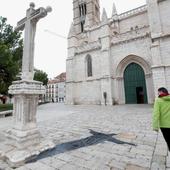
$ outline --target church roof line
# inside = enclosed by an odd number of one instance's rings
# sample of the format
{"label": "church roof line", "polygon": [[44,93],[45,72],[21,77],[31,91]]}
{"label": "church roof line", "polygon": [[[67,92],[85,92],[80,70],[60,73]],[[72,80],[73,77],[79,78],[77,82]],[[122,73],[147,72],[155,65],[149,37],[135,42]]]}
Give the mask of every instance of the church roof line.
{"label": "church roof line", "polygon": [[[122,20],[138,14],[145,12],[147,12],[147,5],[143,5],[141,6],[136,8],[125,12],[117,15],[117,18],[118,20]],[[90,27],[89,26],[89,30],[100,29],[101,25],[101,23],[99,23]],[[111,17],[112,18],[108,18],[108,21],[112,22],[113,18]]]}
{"label": "church roof line", "polygon": [[147,5],[143,5],[143,6],[138,7],[134,9],[127,11],[118,15],[118,19],[121,20],[129,17],[140,13],[148,11],[147,10]]}

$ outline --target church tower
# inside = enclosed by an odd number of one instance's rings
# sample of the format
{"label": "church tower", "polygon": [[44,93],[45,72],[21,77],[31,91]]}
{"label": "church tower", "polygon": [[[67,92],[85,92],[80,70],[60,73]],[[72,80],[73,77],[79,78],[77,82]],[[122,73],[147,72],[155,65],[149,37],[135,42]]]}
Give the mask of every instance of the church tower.
{"label": "church tower", "polygon": [[73,9],[74,15],[73,21],[76,33],[76,34],[80,34],[80,33],[84,32],[85,22],[88,17],[88,20],[89,26],[96,25],[100,20],[100,9],[99,0],[73,0]]}

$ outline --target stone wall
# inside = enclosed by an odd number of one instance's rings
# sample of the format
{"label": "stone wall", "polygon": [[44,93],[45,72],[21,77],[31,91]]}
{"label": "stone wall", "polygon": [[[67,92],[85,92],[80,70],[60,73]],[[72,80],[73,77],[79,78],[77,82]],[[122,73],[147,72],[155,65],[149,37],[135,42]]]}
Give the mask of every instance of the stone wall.
{"label": "stone wall", "polygon": [[136,28],[140,28],[144,26],[148,26],[149,24],[147,18],[147,12],[145,12],[141,14],[137,14],[130,17],[125,18],[120,20],[119,24],[120,28],[120,33],[124,33],[133,30],[131,29],[135,30]]}
{"label": "stone wall", "polygon": [[168,0],[161,2],[159,4],[160,17],[162,24],[163,33],[166,34],[166,33],[170,34],[170,21],[169,17],[170,19],[170,14],[169,10],[170,6],[170,1]]}
{"label": "stone wall", "polygon": [[76,90],[74,92],[74,99],[73,97],[74,104],[101,104],[100,87],[100,81],[95,80],[91,81],[81,82],[74,84],[74,86]]}
{"label": "stone wall", "polygon": [[100,77],[100,55],[99,51],[92,51],[94,52],[90,52],[90,57],[91,55],[92,61],[92,72],[93,76],[91,77],[87,77],[87,68],[86,57],[89,53],[81,54],[74,57],[74,65],[73,63],[74,73],[73,71],[74,78],[73,78],[75,82],[84,81],[86,81],[90,79],[93,80],[94,78],[94,80]]}

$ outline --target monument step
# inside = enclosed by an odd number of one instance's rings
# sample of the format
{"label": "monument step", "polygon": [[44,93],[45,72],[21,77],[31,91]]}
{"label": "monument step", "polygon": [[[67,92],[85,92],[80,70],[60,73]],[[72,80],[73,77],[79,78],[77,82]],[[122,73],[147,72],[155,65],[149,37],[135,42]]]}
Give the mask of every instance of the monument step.
{"label": "monument step", "polygon": [[12,116],[13,112],[13,110],[8,110],[6,111],[1,111],[0,114],[0,118],[3,118],[8,116]]}

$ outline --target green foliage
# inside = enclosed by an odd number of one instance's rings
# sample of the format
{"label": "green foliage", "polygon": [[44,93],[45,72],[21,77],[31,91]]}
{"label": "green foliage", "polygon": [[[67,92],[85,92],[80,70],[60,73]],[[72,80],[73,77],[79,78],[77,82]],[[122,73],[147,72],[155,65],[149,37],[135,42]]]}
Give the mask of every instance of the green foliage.
{"label": "green foliage", "polygon": [[13,110],[13,105],[11,104],[0,104],[0,111]]}
{"label": "green foliage", "polygon": [[[13,27],[6,23],[7,19],[0,16],[0,94],[8,94],[8,87],[13,83],[11,82],[17,80],[17,76],[21,70],[22,61],[23,47],[23,41],[21,38],[21,32],[18,32],[13,29]],[[45,72],[38,70],[36,70],[34,77],[35,80],[43,82],[44,85],[47,85],[48,79],[47,75]]]}
{"label": "green foliage", "polygon": [[34,79],[34,80],[39,81],[40,81],[44,84],[42,85],[47,85],[48,81],[48,75],[44,72],[41,70],[35,70]]}
{"label": "green foliage", "polygon": [[0,17],[0,94],[7,94],[9,85],[11,85],[12,81],[16,80],[16,76],[19,72],[21,67],[22,56],[23,50],[23,42],[21,38],[21,33],[13,30],[13,27],[8,24],[6,24],[7,19],[2,17]]}

